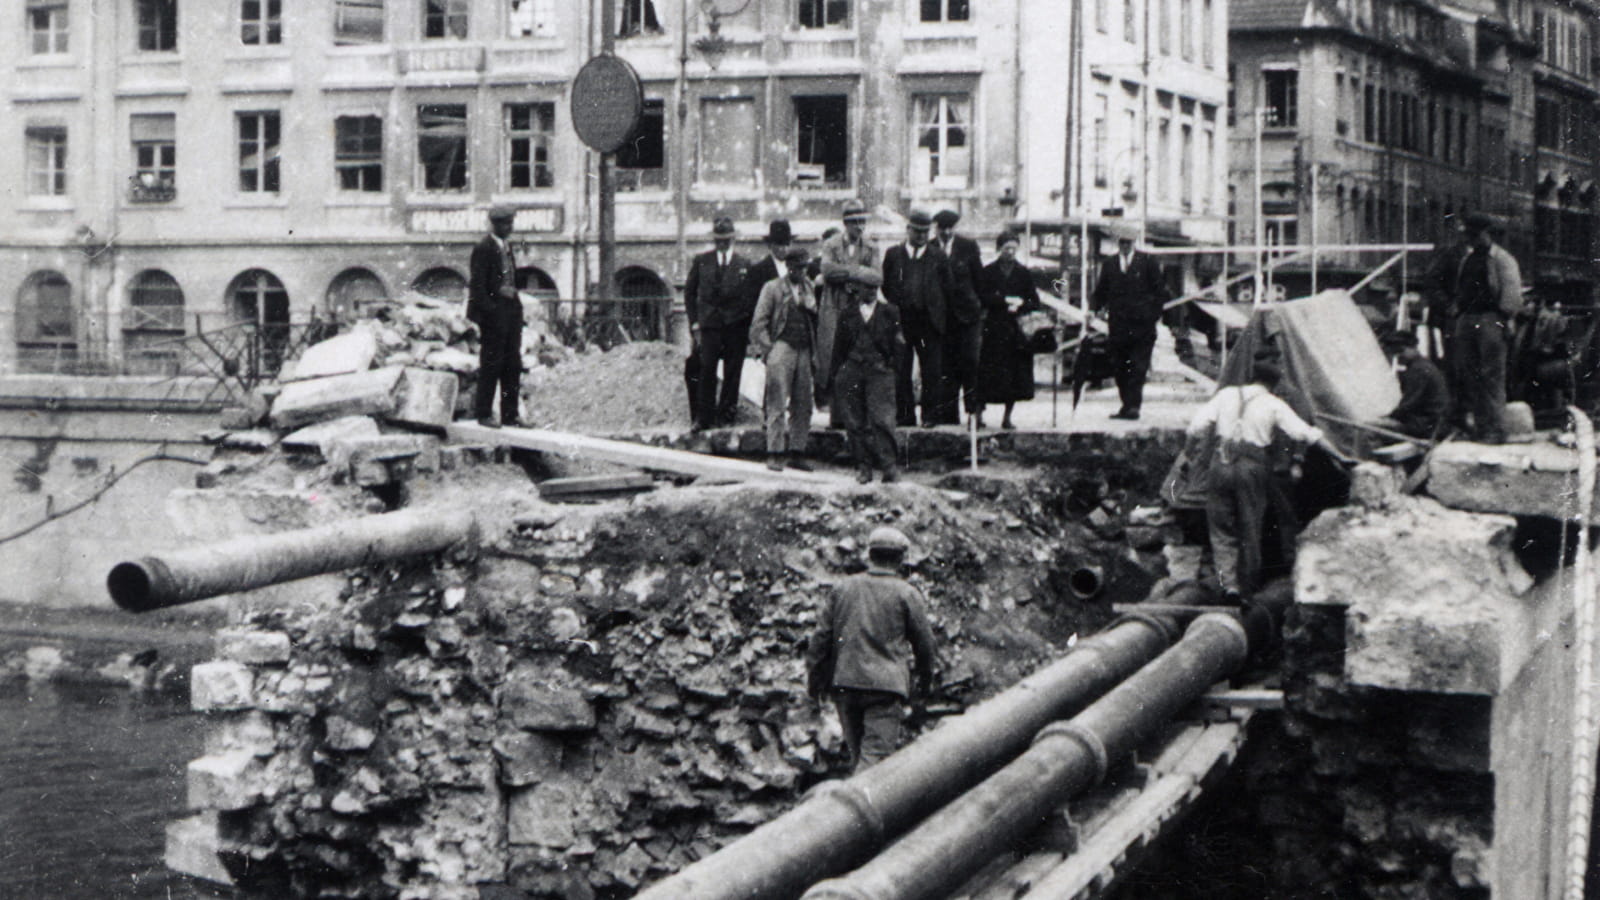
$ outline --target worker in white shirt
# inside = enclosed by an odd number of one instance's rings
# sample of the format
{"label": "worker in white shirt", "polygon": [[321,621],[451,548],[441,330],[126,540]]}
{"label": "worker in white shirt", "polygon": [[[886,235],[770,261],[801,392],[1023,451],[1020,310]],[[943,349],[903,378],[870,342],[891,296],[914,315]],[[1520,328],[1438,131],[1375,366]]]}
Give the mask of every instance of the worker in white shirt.
{"label": "worker in white shirt", "polygon": [[1185,469],[1210,431],[1217,439],[1208,474],[1206,515],[1216,571],[1226,602],[1239,602],[1243,596],[1259,589],[1262,564],[1262,536],[1272,478],[1267,452],[1277,431],[1302,444],[1317,446],[1342,462],[1354,462],[1327,441],[1321,430],[1306,423],[1282,400],[1271,392],[1281,378],[1281,370],[1269,361],[1256,362],[1249,383],[1221,388],[1195,415],[1187,430],[1187,439],[1180,463]]}

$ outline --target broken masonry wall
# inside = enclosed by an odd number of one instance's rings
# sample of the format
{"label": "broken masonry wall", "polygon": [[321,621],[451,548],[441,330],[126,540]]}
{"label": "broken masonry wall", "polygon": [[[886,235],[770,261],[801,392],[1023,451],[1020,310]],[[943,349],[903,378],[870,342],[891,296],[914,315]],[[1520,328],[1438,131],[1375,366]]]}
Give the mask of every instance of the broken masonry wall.
{"label": "broken masonry wall", "polygon": [[1565,818],[1575,666],[1570,637],[1570,603],[1555,577],[1535,586],[1517,562],[1510,542],[1516,524],[1510,517],[1455,511],[1427,499],[1389,498],[1370,508],[1350,507],[1324,513],[1303,535],[1296,571],[1296,601],[1286,620],[1283,682],[1286,706],[1278,731],[1263,735],[1249,792],[1270,841],[1274,881],[1287,897],[1307,895],[1307,885],[1338,885],[1336,894],[1369,897],[1471,897],[1537,900],[1560,892],[1561,825]]}
{"label": "broken masonry wall", "polygon": [[1057,653],[1069,635],[1109,619],[1108,604],[1079,604],[1059,591],[1063,569],[1090,561],[1112,566],[1118,548],[1023,501],[1007,505],[899,484],[893,488],[801,490],[756,486],[678,490],[602,507],[535,508],[478,554],[383,567],[352,576],[338,599],[253,612],[219,646],[219,659],[194,669],[194,705],[218,717],[206,756],[189,764],[190,817],[169,830],[169,865],[237,884],[246,896],[478,897],[482,885],[506,885],[539,897],[619,897],[686,865],[787,809],[815,782],[845,773],[838,727],[805,694],[803,647],[830,582],[862,567],[862,540],[874,524],[893,523],[914,538],[908,578],[926,593],[942,659],[930,712],[950,712],[1004,687]]}

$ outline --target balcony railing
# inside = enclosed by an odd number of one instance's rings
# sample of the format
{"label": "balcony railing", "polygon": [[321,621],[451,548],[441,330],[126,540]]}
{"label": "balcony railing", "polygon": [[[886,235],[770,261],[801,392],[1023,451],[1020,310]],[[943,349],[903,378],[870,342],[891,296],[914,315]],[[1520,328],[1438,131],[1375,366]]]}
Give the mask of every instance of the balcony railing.
{"label": "balcony railing", "polygon": [[171,203],[176,197],[176,185],[170,181],[164,180],[150,181],[143,179],[138,175],[129,177],[127,195],[128,201],[132,203]]}

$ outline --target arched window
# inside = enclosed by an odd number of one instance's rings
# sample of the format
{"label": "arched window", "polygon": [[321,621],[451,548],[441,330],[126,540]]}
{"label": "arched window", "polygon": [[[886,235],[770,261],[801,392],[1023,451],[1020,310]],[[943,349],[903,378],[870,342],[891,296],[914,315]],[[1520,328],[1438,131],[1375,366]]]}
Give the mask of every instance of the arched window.
{"label": "arched window", "polygon": [[456,271],[447,267],[438,267],[424,271],[413,281],[412,288],[419,293],[435,299],[464,302],[467,295],[467,281]]}
{"label": "arched window", "polygon": [[152,333],[167,335],[184,332],[184,295],[177,281],[164,270],[150,269],[138,273],[129,284],[129,304],[123,326],[125,332]]}
{"label": "arched window", "polygon": [[548,273],[536,266],[524,266],[517,269],[516,278],[518,288],[543,297],[555,297],[559,295],[559,291],[555,282]]}
{"label": "arched window", "polygon": [[642,266],[629,266],[618,271],[615,279],[619,297],[626,301],[620,304],[619,318],[635,340],[653,340],[659,338],[663,330],[662,325],[672,294],[666,283],[654,272]]}
{"label": "arched window", "polygon": [[70,282],[59,272],[46,270],[33,273],[24,283],[19,293],[16,311],[16,337],[19,372],[54,372],[70,370],[76,359],[75,323]]}
{"label": "arched window", "polygon": [[358,267],[345,270],[333,279],[327,291],[326,304],[330,315],[337,321],[348,322],[360,318],[364,307],[388,300],[388,294],[383,282],[370,270]]}
{"label": "arched window", "polygon": [[228,291],[229,307],[237,321],[262,325],[286,325],[289,320],[289,297],[280,280],[267,270],[253,269],[240,274],[230,285]]}

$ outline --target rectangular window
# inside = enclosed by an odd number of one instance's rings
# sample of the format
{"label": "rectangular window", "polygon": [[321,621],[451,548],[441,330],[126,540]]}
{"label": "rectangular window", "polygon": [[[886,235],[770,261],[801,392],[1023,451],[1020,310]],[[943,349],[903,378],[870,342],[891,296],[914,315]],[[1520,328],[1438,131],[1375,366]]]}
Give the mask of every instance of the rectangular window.
{"label": "rectangular window", "polygon": [[68,17],[68,5],[62,0],[30,0],[27,9],[28,40],[30,52],[35,55],[62,54],[67,53],[69,44]]}
{"label": "rectangular window", "polygon": [[1200,24],[1201,60],[1205,67],[1210,68],[1215,65],[1215,55],[1214,40],[1216,28],[1214,17],[1213,0],[1203,0],[1202,13],[1202,19]]}
{"label": "rectangular window", "polygon": [[1184,173],[1182,205],[1185,211],[1190,211],[1194,207],[1198,179],[1188,176],[1196,171],[1194,167],[1194,130],[1192,124],[1182,124],[1180,134],[1180,153],[1179,158],[1180,172]]}
{"label": "rectangular window", "polygon": [[913,98],[916,140],[912,150],[911,179],[914,184],[934,187],[964,189],[969,186],[971,175],[971,97],[967,94],[919,95]]}
{"label": "rectangular window", "polygon": [[281,5],[282,0],[241,0],[240,12],[241,20],[241,42],[246,45],[273,45],[282,43]]}
{"label": "rectangular window", "polygon": [[1467,136],[1469,132],[1469,117],[1467,111],[1459,111],[1458,115],[1457,142],[1457,164],[1463,166],[1468,165],[1468,145]]}
{"label": "rectangular window", "polygon": [[510,0],[508,10],[508,36],[513,38],[530,37],[552,37],[556,35],[555,18],[555,0]]}
{"label": "rectangular window", "polygon": [[1180,51],[1182,59],[1191,62],[1194,58],[1194,48],[1196,36],[1194,32],[1194,0],[1180,0]]}
{"label": "rectangular window", "polygon": [[660,33],[662,29],[653,0],[621,0],[620,13],[618,17],[618,35],[624,37]]}
{"label": "rectangular window", "polygon": [[1094,6],[1094,19],[1096,30],[1101,33],[1109,33],[1109,14],[1108,7],[1111,0],[1093,0]]}
{"label": "rectangular window", "polygon": [[334,16],[334,44],[339,45],[348,45],[382,43],[384,39],[384,0],[334,0],[333,12]]}
{"label": "rectangular window", "polygon": [[1110,150],[1108,129],[1109,99],[1106,94],[1095,94],[1093,110],[1091,159],[1093,164],[1093,183],[1095,187],[1103,188],[1109,185],[1109,154]]}
{"label": "rectangular window", "polygon": [[130,190],[130,199],[136,202],[169,202],[175,195],[176,157],[175,132],[175,114],[163,114],[135,114],[130,117],[130,134],[135,164],[134,178]]}
{"label": "rectangular window", "polygon": [[1163,115],[1159,120],[1156,141],[1156,197],[1162,200],[1171,199],[1171,119]]}
{"label": "rectangular window", "polygon": [[798,23],[801,28],[849,27],[849,0],[798,0]]}
{"label": "rectangular window", "polygon": [[797,132],[795,166],[795,182],[801,186],[849,186],[848,97],[841,95],[822,96],[798,96],[794,98]]}
{"label": "rectangular window", "polygon": [[970,17],[970,9],[969,0],[920,0],[921,16],[921,22],[947,22],[968,21]]}
{"label": "rectangular window", "polygon": [[645,99],[640,124],[633,138],[616,152],[617,190],[622,191],[663,190],[667,187],[667,178],[664,101],[660,99]]}
{"label": "rectangular window", "polygon": [[1136,0],[1123,0],[1123,40],[1129,43],[1136,43],[1138,39],[1137,23],[1139,6]]}
{"label": "rectangular window", "polygon": [[27,167],[26,176],[28,193],[33,196],[59,196],[67,194],[67,132],[65,127],[51,126],[47,127],[30,127],[25,130]]}
{"label": "rectangular window", "polygon": [[760,132],[754,99],[750,97],[709,97],[701,99],[700,131],[698,135],[696,179],[699,183],[711,185],[754,186],[758,160],[758,136]]}
{"label": "rectangular window", "polygon": [[417,109],[417,151],[418,173],[416,181],[424,191],[464,191],[468,183],[468,137],[467,106],[460,104],[422,104]]}
{"label": "rectangular window", "polygon": [[551,102],[508,104],[504,107],[506,143],[506,157],[508,161],[507,185],[513,189],[548,188],[554,186],[551,152],[554,141],[555,104]]}
{"label": "rectangular window", "polygon": [[239,190],[246,193],[275,193],[279,191],[280,156],[280,119],[277,111],[236,113],[239,161]]}
{"label": "rectangular window", "polygon": [[383,190],[383,119],[373,115],[340,116],[335,119],[335,167],[341,191],[379,192]]}
{"label": "rectangular window", "polygon": [[1262,82],[1268,116],[1265,124],[1269,127],[1282,128],[1297,127],[1298,87],[1298,71],[1293,69],[1270,69],[1262,72]]}
{"label": "rectangular window", "polygon": [[425,0],[424,7],[423,37],[429,39],[453,38],[464,39],[468,36],[468,18],[469,0]]}
{"label": "rectangular window", "polygon": [[136,16],[139,51],[168,52],[177,50],[177,0],[136,0]]}

